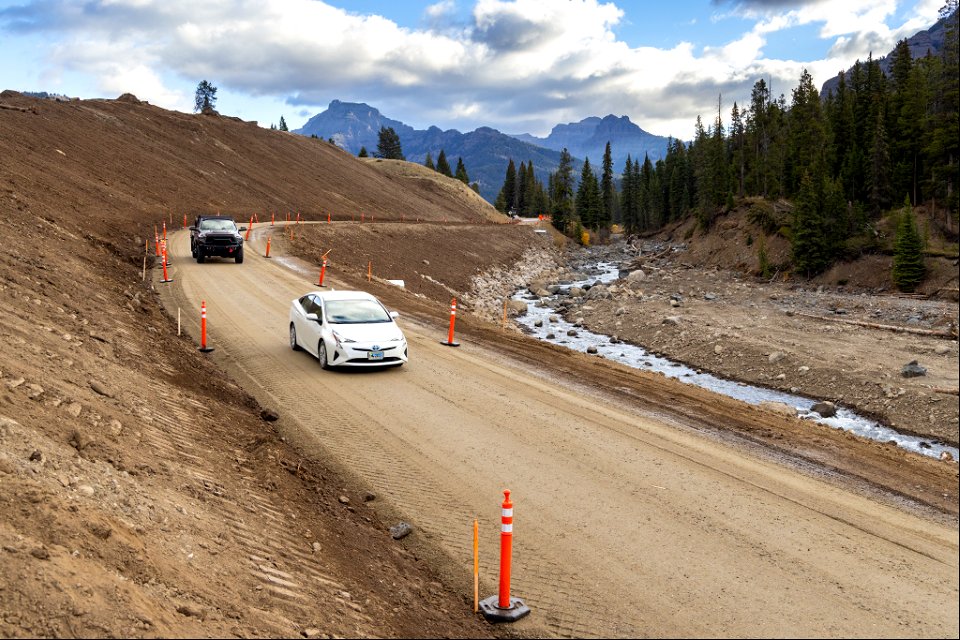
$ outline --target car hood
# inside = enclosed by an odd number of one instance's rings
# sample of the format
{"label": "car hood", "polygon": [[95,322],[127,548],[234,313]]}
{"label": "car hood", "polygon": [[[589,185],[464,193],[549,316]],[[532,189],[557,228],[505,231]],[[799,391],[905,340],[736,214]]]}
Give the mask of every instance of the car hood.
{"label": "car hood", "polygon": [[331,327],[341,338],[352,340],[359,342],[376,342],[378,341],[385,342],[403,339],[403,334],[397,325],[393,322],[385,323],[345,324],[337,324],[331,323]]}

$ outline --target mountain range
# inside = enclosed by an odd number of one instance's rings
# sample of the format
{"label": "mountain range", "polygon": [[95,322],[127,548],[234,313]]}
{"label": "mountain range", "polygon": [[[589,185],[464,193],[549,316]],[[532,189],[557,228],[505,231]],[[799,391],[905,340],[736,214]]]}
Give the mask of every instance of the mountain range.
{"label": "mountain range", "polygon": [[356,155],[364,146],[371,155],[376,151],[380,127],[393,128],[399,137],[406,160],[423,163],[429,153],[435,163],[442,149],[451,167],[455,168],[458,157],[462,158],[472,183],[477,182],[482,196],[492,203],[502,186],[509,160],[513,158],[514,164],[533,162],[535,176],[546,185],[550,173],[556,170],[562,150],[565,146],[574,158],[574,169],[579,175],[585,158],[589,158],[593,167],[599,172],[606,143],[610,141],[615,173],[622,172],[627,154],[640,159],[646,152],[653,162],[665,155],[669,138],[650,134],[631,122],[627,116],[590,117],[578,122],[555,126],[547,137],[540,138],[527,134],[510,135],[485,126],[465,134],[453,129],[444,131],[433,125],[425,130],[418,130],[400,121],[383,116],[378,109],[363,103],[351,103],[333,100],[325,111],[314,116],[293,133],[333,140],[337,145]]}
{"label": "mountain range", "polygon": [[[926,56],[928,52],[934,56],[940,55],[946,42],[948,22],[952,21],[955,25],[958,17],[956,9],[951,15],[940,19],[929,29],[920,31],[906,40],[912,59]],[[821,90],[821,97],[825,97],[836,90],[839,84],[839,76],[834,76],[823,83]],[[879,60],[879,66],[885,75],[890,76],[894,50]],[[851,81],[852,67],[844,72],[846,81]]]}

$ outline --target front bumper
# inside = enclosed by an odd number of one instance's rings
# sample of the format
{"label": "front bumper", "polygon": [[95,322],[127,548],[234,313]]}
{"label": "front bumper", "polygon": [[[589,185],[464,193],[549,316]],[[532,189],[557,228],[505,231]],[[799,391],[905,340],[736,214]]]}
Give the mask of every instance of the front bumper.
{"label": "front bumper", "polygon": [[[332,366],[371,367],[398,365],[408,362],[407,342],[405,341],[379,344],[369,343],[359,343],[341,342],[337,344],[327,362]],[[370,353],[382,352],[382,359],[372,359]],[[374,350],[375,346],[380,348]]]}

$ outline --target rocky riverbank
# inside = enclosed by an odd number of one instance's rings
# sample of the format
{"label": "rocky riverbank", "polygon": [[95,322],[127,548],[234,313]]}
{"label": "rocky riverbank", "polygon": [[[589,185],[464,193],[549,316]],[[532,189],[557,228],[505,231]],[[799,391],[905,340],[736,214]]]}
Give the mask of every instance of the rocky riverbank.
{"label": "rocky riverbank", "polygon": [[[957,306],[955,301],[879,294],[798,283],[766,282],[717,268],[696,267],[686,262],[684,244],[648,243],[634,246],[622,242],[571,253],[566,274],[547,269],[527,280],[528,289],[539,296],[559,293],[558,309],[567,320],[597,333],[642,346],[654,353],[722,377],[828,401],[848,407],[900,431],[956,445],[958,438],[958,381]],[[590,269],[600,261],[620,264],[620,277],[612,283],[569,289],[558,284],[590,277]]]}

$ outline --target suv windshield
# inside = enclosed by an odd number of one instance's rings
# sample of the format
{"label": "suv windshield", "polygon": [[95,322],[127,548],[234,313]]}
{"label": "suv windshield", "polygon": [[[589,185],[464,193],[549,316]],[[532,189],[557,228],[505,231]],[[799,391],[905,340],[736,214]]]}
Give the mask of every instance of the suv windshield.
{"label": "suv windshield", "polygon": [[391,322],[391,318],[382,305],[372,300],[333,300],[325,302],[326,318],[329,322],[342,324]]}
{"label": "suv windshield", "polygon": [[206,219],[200,221],[200,230],[205,231],[236,231],[236,226],[234,222],[230,220],[214,219]]}

